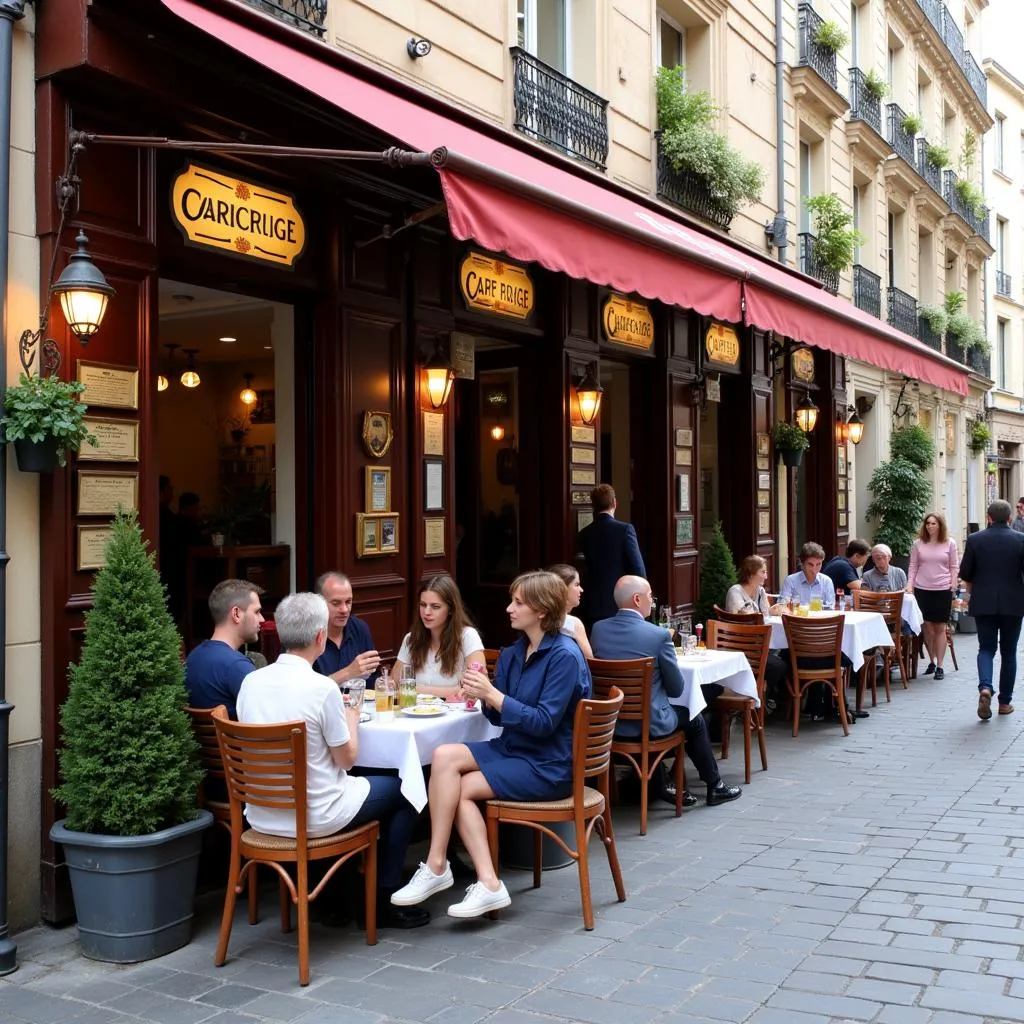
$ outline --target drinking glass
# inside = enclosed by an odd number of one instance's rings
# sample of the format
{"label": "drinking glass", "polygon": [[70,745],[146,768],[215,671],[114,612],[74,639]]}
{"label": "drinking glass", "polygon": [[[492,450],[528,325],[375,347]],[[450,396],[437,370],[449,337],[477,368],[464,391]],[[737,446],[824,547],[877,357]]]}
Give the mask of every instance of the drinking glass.
{"label": "drinking glass", "polygon": [[809,613],[809,605],[800,603],[797,608],[797,615],[801,617],[807,617]]}
{"label": "drinking glass", "polygon": [[415,707],[416,703],[417,695],[415,670],[412,665],[403,664],[401,668],[401,672],[399,696],[399,708]]}
{"label": "drinking glass", "polygon": [[376,709],[378,717],[384,714],[391,714],[394,709],[394,703],[396,696],[396,689],[394,681],[387,674],[382,674],[378,679],[375,686],[376,700]]}
{"label": "drinking glass", "polygon": [[360,678],[351,680],[342,689],[343,701],[346,707],[354,707],[362,709],[365,692],[365,680]]}
{"label": "drinking glass", "polygon": [[821,597],[815,596],[810,598],[809,609],[812,612],[821,612],[823,609],[823,605]]}
{"label": "drinking glass", "polygon": [[692,654],[695,652],[697,644],[697,638],[695,634],[686,635],[685,642],[685,654]]}

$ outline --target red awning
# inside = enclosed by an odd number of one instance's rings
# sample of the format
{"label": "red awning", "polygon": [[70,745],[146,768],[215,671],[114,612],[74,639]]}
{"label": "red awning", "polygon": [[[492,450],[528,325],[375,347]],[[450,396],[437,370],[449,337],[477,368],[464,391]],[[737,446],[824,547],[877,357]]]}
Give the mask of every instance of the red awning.
{"label": "red awning", "polygon": [[328,47],[291,45],[187,0],[162,0],[163,4],[186,21],[309,92],[418,150],[435,152],[453,235],[488,249],[559,272],[734,323],[743,322],[929,383],[958,394],[968,393],[965,368],[785,268],[705,234],[641,202],[434,111],[428,99],[422,104],[364,79],[337,65],[341,56]]}

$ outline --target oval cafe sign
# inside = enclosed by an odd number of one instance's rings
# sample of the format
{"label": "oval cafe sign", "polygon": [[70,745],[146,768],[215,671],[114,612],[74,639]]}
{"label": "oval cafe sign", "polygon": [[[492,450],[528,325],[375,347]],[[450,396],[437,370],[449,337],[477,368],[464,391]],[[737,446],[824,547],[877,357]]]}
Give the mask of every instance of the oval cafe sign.
{"label": "oval cafe sign", "polygon": [[523,267],[474,252],[469,252],[462,261],[459,271],[459,283],[466,304],[471,309],[522,320],[528,319],[534,304],[534,293],[532,281]]}
{"label": "oval cafe sign", "polygon": [[233,255],[291,268],[303,250],[305,243],[305,225],[292,196],[191,163],[175,179],[172,188],[172,216],[190,244],[222,250]]}
{"label": "oval cafe sign", "polygon": [[647,305],[614,293],[608,297],[602,309],[602,324],[608,342],[649,351],[653,343],[654,321]]}

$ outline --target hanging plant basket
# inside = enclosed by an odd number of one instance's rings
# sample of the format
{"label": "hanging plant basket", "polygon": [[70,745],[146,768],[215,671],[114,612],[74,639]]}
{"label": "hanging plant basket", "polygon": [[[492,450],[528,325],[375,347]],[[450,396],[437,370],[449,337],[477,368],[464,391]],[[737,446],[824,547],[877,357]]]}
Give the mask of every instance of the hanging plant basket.
{"label": "hanging plant basket", "polygon": [[779,449],[782,461],[785,466],[789,468],[797,468],[801,465],[804,454],[804,450],[784,449]]}
{"label": "hanging plant basket", "polygon": [[27,438],[21,438],[13,441],[19,470],[26,472],[45,474],[54,474],[59,464],[59,455],[58,450],[60,443],[59,439],[52,437],[48,437],[39,442],[34,442]]}

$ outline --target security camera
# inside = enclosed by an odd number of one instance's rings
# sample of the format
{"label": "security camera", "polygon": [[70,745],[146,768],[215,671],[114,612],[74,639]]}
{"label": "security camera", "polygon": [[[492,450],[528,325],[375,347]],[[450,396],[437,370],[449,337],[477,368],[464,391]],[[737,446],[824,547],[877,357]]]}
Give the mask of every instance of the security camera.
{"label": "security camera", "polygon": [[407,52],[410,58],[414,60],[427,56],[432,51],[432,44],[426,39],[418,39],[411,37],[407,42]]}

